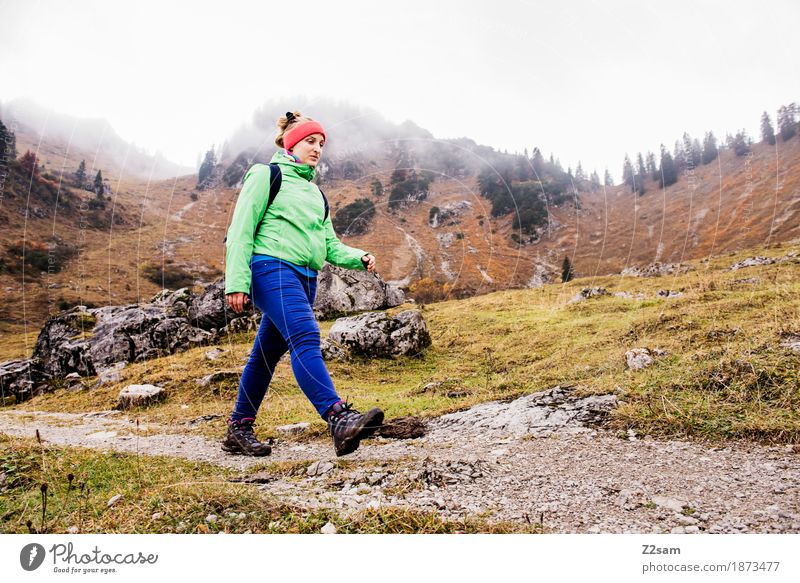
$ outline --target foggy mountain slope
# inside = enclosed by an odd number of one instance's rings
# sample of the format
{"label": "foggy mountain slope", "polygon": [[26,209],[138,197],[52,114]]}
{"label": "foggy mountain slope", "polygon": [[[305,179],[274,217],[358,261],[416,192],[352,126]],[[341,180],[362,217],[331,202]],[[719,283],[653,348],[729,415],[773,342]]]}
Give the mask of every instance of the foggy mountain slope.
{"label": "foggy mountain slope", "polygon": [[[360,150],[326,149],[319,169],[320,185],[329,199],[333,218],[357,199],[370,199],[376,211],[366,232],[352,236],[338,230],[342,242],[372,252],[378,258],[377,272],[385,279],[406,287],[426,278],[447,297],[463,297],[502,289],[534,286],[559,281],[563,258],[570,257],[576,276],[599,276],[658,261],[674,262],[722,254],[760,244],[788,241],[800,238],[799,183],[800,137],[778,142],[777,147],[754,143],[751,155],[737,156],[729,149],[721,149],[719,159],[695,169],[692,181],[680,173],[678,182],[663,190],[648,178],[644,195],[634,194],[625,184],[581,191],[547,207],[547,219],[536,242],[516,243],[515,211],[492,217],[492,202],[482,195],[477,172],[501,154],[469,139],[438,140],[411,122],[397,125],[365,115],[361,120],[381,142]],[[86,228],[81,212],[64,221],[24,215],[24,205],[13,208],[5,200],[6,231],[1,243],[7,248],[15,240],[43,241],[55,233],[83,250],[56,274],[27,273],[23,290],[20,274],[0,273],[0,289],[8,302],[0,317],[4,321],[40,323],[61,304],[86,303],[100,305],[145,301],[164,287],[209,283],[224,273],[223,240],[238,196],[239,184],[227,185],[223,177],[237,153],[230,140],[226,156],[217,168],[211,185],[198,191],[196,173],[151,181],[101,168],[113,190],[108,205],[121,219],[102,228]],[[393,207],[391,201],[392,175],[400,168],[433,175],[425,196]],[[260,128],[261,155],[270,158],[276,148],[269,138],[272,128]],[[66,143],[43,138],[39,151],[45,156],[65,151]],[[35,136],[24,127],[18,128],[17,148],[20,155]],[[333,122],[333,127],[348,128],[351,141],[367,143],[347,121]],[[85,159],[90,152],[72,149],[67,161]],[[60,176],[57,163],[50,161],[46,170]],[[382,194],[374,191],[376,180],[383,186]],[[94,197],[91,192],[82,192],[84,202]],[[64,177],[75,170],[64,163]],[[24,296],[24,312],[18,305],[21,292]]]}
{"label": "foggy mountain slope", "polygon": [[194,173],[195,169],[173,163],[159,154],[153,155],[120,137],[106,120],[99,118],[80,118],[56,112],[42,107],[32,100],[16,99],[0,106],[0,116],[8,126],[16,125],[17,148],[21,156],[26,149],[39,150],[38,157],[48,168],[74,170],[84,158],[88,168],[103,169],[103,174],[128,175],[147,180],[152,179],[156,180]]}

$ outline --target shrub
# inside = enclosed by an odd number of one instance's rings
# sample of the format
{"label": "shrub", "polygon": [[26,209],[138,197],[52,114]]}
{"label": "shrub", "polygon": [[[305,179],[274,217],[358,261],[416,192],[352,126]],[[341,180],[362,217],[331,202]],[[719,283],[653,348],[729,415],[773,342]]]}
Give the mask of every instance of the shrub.
{"label": "shrub", "polygon": [[371,221],[375,214],[375,208],[374,204],[371,200],[364,198],[360,198],[338,210],[332,220],[335,232],[345,235],[356,235],[365,233],[368,229]]}
{"label": "shrub", "polygon": [[174,264],[172,259],[166,259],[163,264],[144,263],[141,267],[142,272],[145,278],[154,283],[168,289],[176,289],[193,285],[195,278],[181,267]]}
{"label": "shrub", "polygon": [[435,280],[429,277],[425,277],[412,282],[409,287],[409,292],[416,302],[421,303],[431,303],[448,299],[450,293],[452,289],[452,285],[448,283]]}

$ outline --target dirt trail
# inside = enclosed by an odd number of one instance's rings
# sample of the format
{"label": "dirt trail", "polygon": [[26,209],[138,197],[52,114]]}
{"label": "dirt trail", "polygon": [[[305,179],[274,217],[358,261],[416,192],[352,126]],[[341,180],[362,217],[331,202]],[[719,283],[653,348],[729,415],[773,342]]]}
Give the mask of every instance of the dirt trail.
{"label": "dirt trail", "polygon": [[[78,414],[11,411],[0,411],[0,433],[32,437],[37,428],[46,443],[178,457],[242,470],[244,480],[286,501],[309,507],[324,505],[346,512],[385,505],[396,505],[436,511],[451,518],[482,513],[489,519],[542,522],[546,532],[677,533],[800,532],[800,459],[797,446],[768,447],[750,443],[730,443],[720,448],[694,442],[624,439],[576,421],[584,411],[574,402],[553,406],[551,393],[549,407],[540,397],[528,396],[509,403],[489,403],[431,421],[427,435],[419,439],[393,440],[378,438],[363,441],[360,449],[343,459],[355,461],[345,469],[336,467],[332,446],[327,439],[307,442],[279,441],[268,459],[226,455],[217,442],[180,432],[180,428],[143,424],[138,428],[125,414],[113,411]],[[292,477],[247,474],[252,465],[281,460],[308,461],[308,466]]]}

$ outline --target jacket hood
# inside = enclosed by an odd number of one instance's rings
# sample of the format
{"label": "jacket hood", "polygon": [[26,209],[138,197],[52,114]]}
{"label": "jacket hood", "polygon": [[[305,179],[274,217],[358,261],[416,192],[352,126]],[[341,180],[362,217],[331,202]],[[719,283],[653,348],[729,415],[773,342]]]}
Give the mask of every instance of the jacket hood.
{"label": "jacket hood", "polygon": [[316,168],[307,164],[297,162],[290,156],[285,154],[283,150],[277,150],[270,161],[270,163],[276,163],[280,165],[282,172],[290,171],[303,178],[309,181],[314,179],[316,172]]}

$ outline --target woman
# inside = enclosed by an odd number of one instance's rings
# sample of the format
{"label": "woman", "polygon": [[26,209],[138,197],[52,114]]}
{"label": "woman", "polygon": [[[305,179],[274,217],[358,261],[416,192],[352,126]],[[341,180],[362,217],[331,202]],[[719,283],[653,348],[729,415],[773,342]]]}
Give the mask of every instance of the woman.
{"label": "woman", "polygon": [[256,438],[252,426],[279,359],[289,349],[294,375],[300,387],[323,419],[327,421],[337,456],[354,452],[361,439],[372,434],[383,422],[383,412],[375,407],[363,415],[339,398],[323,361],[320,348],[320,331],[312,310],[316,293],[317,273],[326,261],[345,268],[375,271],[375,257],[365,251],[345,245],[338,240],[329,216],[325,217],[325,205],[322,193],[312,181],[326,141],[326,133],[321,124],[296,112],[288,112],[277,121],[279,132],[275,142],[279,149],[270,161],[279,165],[281,173],[280,189],[271,204],[267,205],[270,188],[270,167],[256,163],[246,173],[227,236],[225,292],[228,305],[238,314],[250,299],[263,315],[253,348],[240,380],[237,400],[229,420],[223,450],[248,455],[269,455],[272,447]]}

